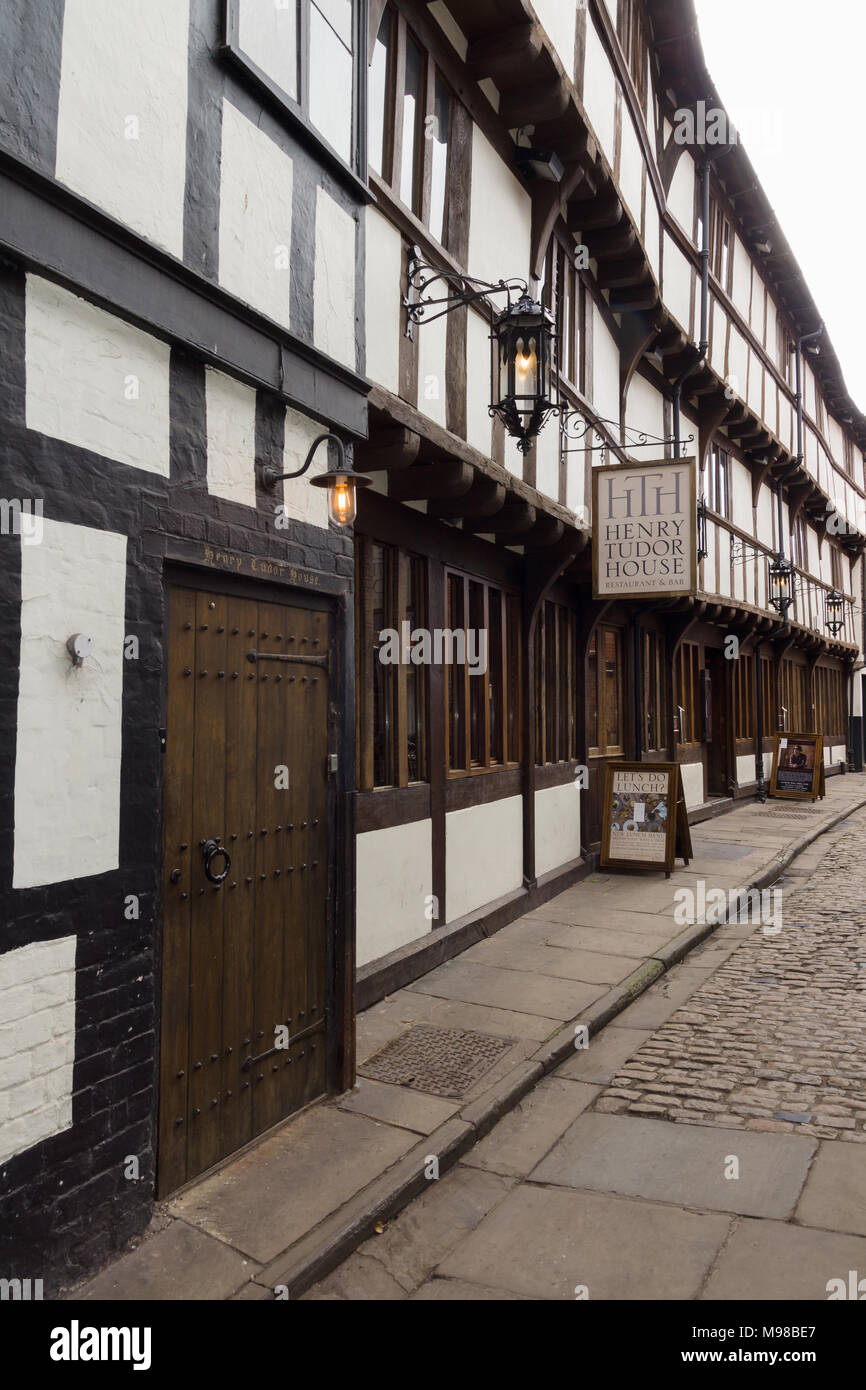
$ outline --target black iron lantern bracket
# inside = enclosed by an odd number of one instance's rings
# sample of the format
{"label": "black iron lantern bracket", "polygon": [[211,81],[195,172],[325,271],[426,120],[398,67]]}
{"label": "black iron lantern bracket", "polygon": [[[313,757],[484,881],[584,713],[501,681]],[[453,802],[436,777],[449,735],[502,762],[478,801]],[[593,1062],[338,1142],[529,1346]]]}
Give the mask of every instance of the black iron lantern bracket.
{"label": "black iron lantern bracket", "polygon": [[[607,451],[630,451],[649,447],[660,448],[675,445],[675,436],[656,436],[602,417],[591,417],[579,408],[569,409],[562,407],[560,413],[561,452],[565,454],[582,449],[602,453],[601,464]],[[681,442],[686,445],[695,442],[692,434]],[[615,431],[625,436],[617,443],[614,439]],[[588,442],[591,436],[594,442]]]}
{"label": "black iron lantern bracket", "polygon": [[488,302],[491,295],[503,294],[507,296],[507,307],[511,308],[515,302],[528,294],[528,281],[519,277],[489,282],[451,270],[443,270],[425,261],[420,247],[413,245],[409,248],[407,279],[408,291],[402,300],[407,316],[405,335],[411,342],[413,338],[413,326],[434,322],[457,308],[482,301],[486,301],[492,320],[493,306]]}

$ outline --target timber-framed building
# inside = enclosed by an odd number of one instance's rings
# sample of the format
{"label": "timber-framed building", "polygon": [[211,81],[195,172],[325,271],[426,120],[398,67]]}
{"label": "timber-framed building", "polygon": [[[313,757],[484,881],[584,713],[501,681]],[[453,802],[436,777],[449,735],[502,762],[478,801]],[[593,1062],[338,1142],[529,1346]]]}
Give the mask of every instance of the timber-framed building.
{"label": "timber-framed building", "polygon": [[[861,764],[866,429],[802,274],[740,142],[678,137],[685,113],[725,112],[705,65],[689,0],[148,0],[145,21],[133,0],[6,0],[0,9],[0,408],[2,431],[0,849],[0,1273],[64,1283],[85,1274],[145,1227],[152,1205],[308,1103],[353,1084],[355,1012],[584,877],[598,863],[604,766],[619,758],[679,762],[691,819],[717,815],[764,790],[776,731],[812,729],[823,734],[827,776]],[[600,462],[675,458],[696,457],[702,551],[693,594],[664,602],[594,599],[591,560],[593,468]],[[559,405],[525,454],[491,411],[490,316],[484,298],[412,328],[410,270],[416,256],[440,271],[493,284],[518,276],[556,320]],[[372,484],[359,493],[355,527],[335,525],[326,493],[301,476],[271,485],[266,471],[297,472],[320,433],[337,435]],[[485,635],[485,667],[380,660],[384,635],[405,629]],[[772,605],[770,566],[782,554],[794,568],[785,618]]]}

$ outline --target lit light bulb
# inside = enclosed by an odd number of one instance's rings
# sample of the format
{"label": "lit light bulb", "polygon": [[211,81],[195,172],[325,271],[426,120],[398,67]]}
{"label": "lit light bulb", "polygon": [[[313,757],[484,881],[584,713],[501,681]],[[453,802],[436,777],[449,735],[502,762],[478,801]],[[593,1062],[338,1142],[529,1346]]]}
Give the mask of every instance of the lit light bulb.
{"label": "lit light bulb", "polygon": [[356,518],[357,508],[355,487],[345,476],[339,476],[329,488],[329,513],[331,518],[337,525],[344,526],[352,524]]}

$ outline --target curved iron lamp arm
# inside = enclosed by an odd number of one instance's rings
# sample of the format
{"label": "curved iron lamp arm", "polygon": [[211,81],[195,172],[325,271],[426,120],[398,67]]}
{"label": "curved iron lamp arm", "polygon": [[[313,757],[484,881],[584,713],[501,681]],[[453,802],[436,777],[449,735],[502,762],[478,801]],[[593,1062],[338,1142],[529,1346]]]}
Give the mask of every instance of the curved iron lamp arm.
{"label": "curved iron lamp arm", "polygon": [[343,442],[336,434],[325,432],[318,436],[311,445],[304,463],[299,469],[290,472],[280,473],[270,466],[264,466],[261,471],[261,478],[263,486],[269,490],[275,487],[280,481],[295,479],[305,474],[311,465],[318,447],[325,441],[334,443],[337,447],[339,459],[339,471],[351,475],[352,470],[347,466],[345,458],[345,448]]}

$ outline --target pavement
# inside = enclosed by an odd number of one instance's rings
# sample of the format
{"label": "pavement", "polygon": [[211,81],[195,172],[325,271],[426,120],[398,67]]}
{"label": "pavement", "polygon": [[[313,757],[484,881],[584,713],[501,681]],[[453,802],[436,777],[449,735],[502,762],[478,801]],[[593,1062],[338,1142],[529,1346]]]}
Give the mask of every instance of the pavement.
{"label": "pavement", "polygon": [[[358,1086],[306,1109],[156,1209],[150,1230],[137,1246],[66,1298],[75,1300],[348,1299],[366,1300],[827,1298],[826,1282],[866,1268],[866,1026],[863,1009],[866,957],[866,774],[830,778],[824,802],[749,804],[692,828],[695,859],[671,877],[597,873],[358,1016]],[[782,898],[765,896],[762,920],[738,921],[712,901],[774,884]],[[387,1045],[416,1039],[420,1051],[398,1072]],[[695,895],[698,922],[683,924],[682,889]],[[425,1064],[425,1047],[438,1037],[446,1045]]]}

